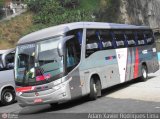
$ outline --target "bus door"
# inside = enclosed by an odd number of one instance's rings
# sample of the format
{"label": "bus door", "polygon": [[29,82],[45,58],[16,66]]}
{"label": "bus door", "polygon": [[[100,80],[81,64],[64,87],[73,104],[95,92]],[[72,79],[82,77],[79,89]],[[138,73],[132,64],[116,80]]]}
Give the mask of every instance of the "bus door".
{"label": "bus door", "polygon": [[66,71],[68,75],[68,78],[71,80],[69,84],[70,85],[71,97],[72,99],[75,98],[82,96],[82,90],[83,86],[81,84],[80,73],[78,65],[80,63],[81,53],[81,46],[76,37],[75,37],[71,39],[66,42],[66,61],[65,59],[66,63]]}

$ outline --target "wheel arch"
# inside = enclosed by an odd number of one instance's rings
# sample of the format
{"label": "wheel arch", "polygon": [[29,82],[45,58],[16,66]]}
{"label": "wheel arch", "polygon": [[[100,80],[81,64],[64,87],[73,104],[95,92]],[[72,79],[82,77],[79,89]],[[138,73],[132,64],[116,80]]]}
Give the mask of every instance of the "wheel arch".
{"label": "wheel arch", "polygon": [[8,89],[10,89],[14,91],[15,93],[15,89],[14,86],[10,85],[7,85],[3,86],[0,90],[0,101],[1,99],[1,98],[3,90]]}
{"label": "wheel arch", "polygon": [[148,67],[147,62],[142,62],[141,65],[141,69],[142,67],[142,66],[146,66],[148,72]]}
{"label": "wheel arch", "polygon": [[[90,83],[92,78],[95,80],[99,80],[101,85],[101,89],[102,88],[101,79],[98,73],[95,73],[90,76],[89,85]],[[90,89],[89,87],[89,91],[90,93]]]}

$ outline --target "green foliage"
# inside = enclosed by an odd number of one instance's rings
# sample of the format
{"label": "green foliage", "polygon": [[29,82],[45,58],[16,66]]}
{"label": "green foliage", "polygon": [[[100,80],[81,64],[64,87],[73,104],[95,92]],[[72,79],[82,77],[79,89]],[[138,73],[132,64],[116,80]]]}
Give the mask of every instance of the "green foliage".
{"label": "green foliage", "polygon": [[4,15],[4,11],[2,9],[4,5],[4,0],[0,0],[0,20]]}
{"label": "green foliage", "polygon": [[84,9],[78,9],[78,6],[73,7],[69,8],[68,8],[67,4],[72,3],[70,4],[76,3],[77,6],[79,2],[79,0],[65,0],[65,1],[62,5],[62,0],[58,1],[60,0],[31,0],[29,1],[28,2],[28,6],[29,10],[35,13],[35,15],[33,19],[35,24],[44,24],[48,26],[71,22],[86,21],[92,21],[92,17],[91,16],[93,12],[92,10]]}
{"label": "green foliage", "polygon": [[[24,0],[28,7],[28,11],[27,13],[23,15],[23,14],[13,19],[7,23],[7,21],[0,23],[0,48],[6,48],[13,47],[13,44],[15,44],[19,38],[25,35],[38,30],[48,27],[60,24],[72,22],[84,21],[88,21],[109,22],[119,22],[120,10],[119,11],[120,5],[120,0]],[[5,1],[4,0],[0,0],[0,4],[1,6],[1,1]]]}
{"label": "green foliage", "polygon": [[78,6],[79,6],[80,2],[80,0],[59,0],[62,6],[66,8],[74,8]]}

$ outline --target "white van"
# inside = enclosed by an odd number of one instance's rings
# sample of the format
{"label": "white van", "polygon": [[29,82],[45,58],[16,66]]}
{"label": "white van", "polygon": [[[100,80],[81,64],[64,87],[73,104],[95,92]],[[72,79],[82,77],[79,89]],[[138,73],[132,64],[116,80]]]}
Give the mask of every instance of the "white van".
{"label": "white van", "polygon": [[15,90],[14,75],[14,70],[13,72],[14,66],[14,61],[15,49],[11,49],[7,50],[0,50],[0,101],[2,105],[7,105],[12,104],[15,100]]}

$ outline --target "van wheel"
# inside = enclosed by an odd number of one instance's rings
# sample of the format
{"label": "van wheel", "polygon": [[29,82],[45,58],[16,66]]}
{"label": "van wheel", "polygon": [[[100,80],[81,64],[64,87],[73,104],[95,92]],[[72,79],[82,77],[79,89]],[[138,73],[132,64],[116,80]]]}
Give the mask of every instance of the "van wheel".
{"label": "van wheel", "polygon": [[14,103],[15,99],[15,94],[13,90],[11,89],[4,89],[2,92],[1,99],[1,103],[4,105],[8,105]]}
{"label": "van wheel", "polygon": [[98,96],[101,96],[101,84],[99,79],[97,79],[91,78],[90,83],[90,95],[89,96],[90,100],[96,100]]}
{"label": "van wheel", "polygon": [[142,65],[141,71],[142,75],[141,77],[141,81],[146,81],[148,78],[148,73],[147,66],[146,65]]}

